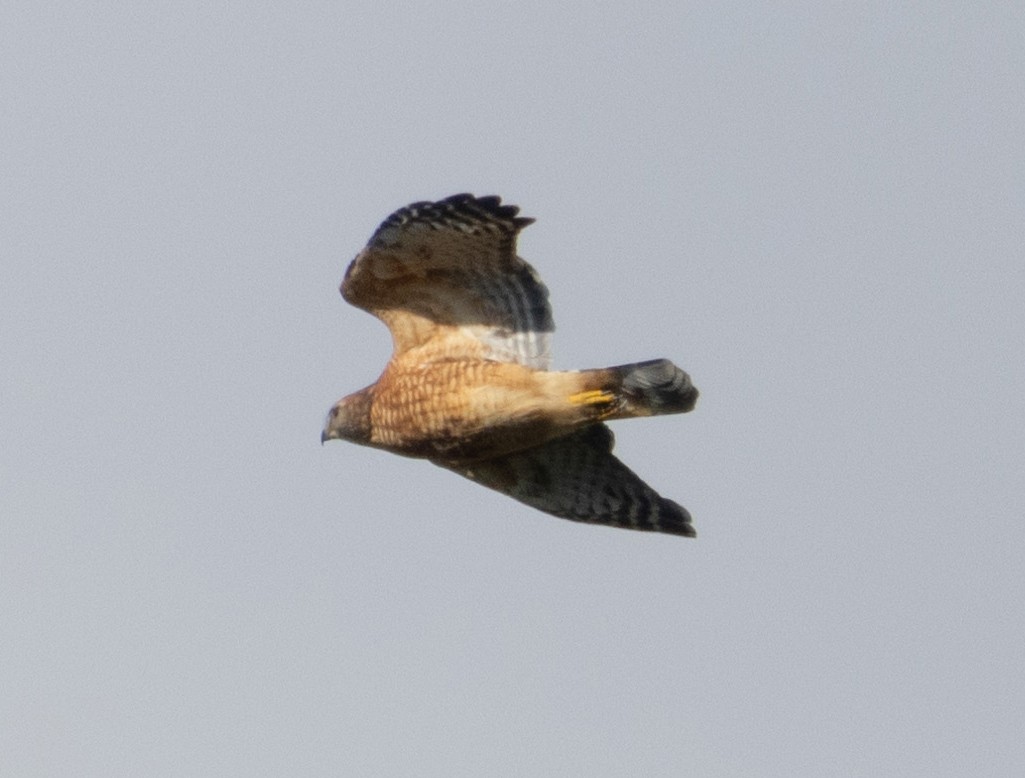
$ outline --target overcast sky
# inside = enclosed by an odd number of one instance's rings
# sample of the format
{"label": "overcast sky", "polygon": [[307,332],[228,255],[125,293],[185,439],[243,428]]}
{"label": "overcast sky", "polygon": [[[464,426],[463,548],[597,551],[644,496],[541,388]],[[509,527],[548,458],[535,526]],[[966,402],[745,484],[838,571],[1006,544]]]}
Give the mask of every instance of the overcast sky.
{"label": "overcast sky", "polygon": [[[1013,4],[390,3],[10,3],[0,11],[0,766],[2,775],[851,776],[1005,776],[1025,774],[1025,585],[1025,151],[1025,11]],[[338,296],[342,271],[384,217],[403,204],[465,191],[499,195],[536,219],[518,246],[549,286],[556,320],[555,367],[569,370],[668,356],[690,373],[703,395],[693,414],[615,423],[620,458],[694,515],[697,540],[574,524],[547,516],[425,463],[318,438],[329,406],[377,377],[391,350],[385,327]]]}

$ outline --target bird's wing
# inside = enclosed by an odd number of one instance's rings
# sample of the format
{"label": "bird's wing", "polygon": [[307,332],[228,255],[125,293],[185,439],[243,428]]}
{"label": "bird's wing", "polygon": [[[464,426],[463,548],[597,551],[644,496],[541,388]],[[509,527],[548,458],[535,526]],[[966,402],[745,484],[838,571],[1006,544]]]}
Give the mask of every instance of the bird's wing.
{"label": "bird's wing", "polygon": [[437,202],[418,202],[396,211],[384,221],[350,265],[340,288],[344,300],[379,317],[392,332],[396,357],[423,346],[432,359],[474,357],[511,362],[542,369],[548,367],[551,334],[554,328],[547,290],[532,267],[516,255],[515,245],[518,232],[534,220],[518,216],[518,207],[501,204],[500,198],[459,194]]}
{"label": "bird's wing", "polygon": [[454,465],[442,462],[435,463],[547,513],[571,520],[692,537],[696,535],[688,512],[678,504],[662,497],[612,454],[614,439],[612,432],[605,424],[598,424],[521,452],[469,465]]}

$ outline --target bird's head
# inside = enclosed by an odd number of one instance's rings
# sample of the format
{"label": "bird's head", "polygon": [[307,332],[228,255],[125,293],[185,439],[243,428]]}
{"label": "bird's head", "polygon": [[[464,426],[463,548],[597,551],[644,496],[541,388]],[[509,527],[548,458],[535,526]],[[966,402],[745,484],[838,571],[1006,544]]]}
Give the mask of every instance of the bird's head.
{"label": "bird's head", "polygon": [[367,389],[361,391],[343,398],[336,403],[328,413],[322,433],[321,440],[322,444],[328,440],[340,439],[363,444],[369,443],[371,435],[371,427],[370,408],[372,399]]}

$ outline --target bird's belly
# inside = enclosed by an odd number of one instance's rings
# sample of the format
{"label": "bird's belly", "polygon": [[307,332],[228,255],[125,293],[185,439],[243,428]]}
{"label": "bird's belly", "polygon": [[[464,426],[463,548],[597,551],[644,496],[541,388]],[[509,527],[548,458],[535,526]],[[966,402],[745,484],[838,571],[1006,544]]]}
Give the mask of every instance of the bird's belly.
{"label": "bird's belly", "polygon": [[563,398],[561,391],[551,391],[549,376],[555,375],[504,363],[444,363],[415,371],[408,371],[379,387],[372,409],[372,445],[408,456],[448,461],[469,462],[491,458],[531,447],[567,433],[580,426],[581,419],[573,417],[574,408]]}

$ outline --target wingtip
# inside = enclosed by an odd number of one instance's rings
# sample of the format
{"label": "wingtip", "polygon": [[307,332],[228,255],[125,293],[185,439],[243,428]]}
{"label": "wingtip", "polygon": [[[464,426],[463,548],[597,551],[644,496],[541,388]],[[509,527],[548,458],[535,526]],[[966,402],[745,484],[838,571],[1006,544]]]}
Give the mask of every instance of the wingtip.
{"label": "wingtip", "polygon": [[495,219],[510,222],[516,231],[520,230],[536,221],[533,217],[519,216],[520,206],[504,203],[499,195],[489,195],[477,196],[470,193],[460,193],[448,197],[441,201],[452,206],[481,213]]}
{"label": "wingtip", "polygon": [[695,538],[697,534],[692,522],[691,514],[677,502],[661,497],[658,514],[651,527],[654,531],[691,538]]}
{"label": "wingtip", "polygon": [[467,220],[490,222],[514,235],[536,220],[530,217],[519,216],[519,206],[502,203],[498,195],[477,196],[467,192],[461,192],[436,201],[417,201],[397,210],[384,220],[370,239],[370,245],[385,241],[393,229],[414,221],[439,224],[452,223],[465,225]]}

